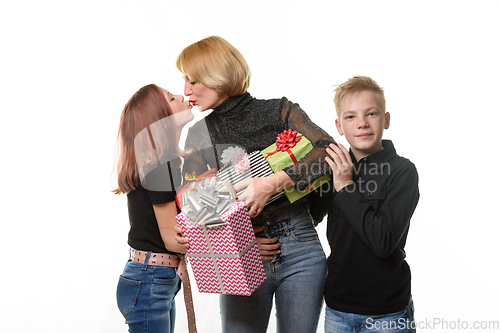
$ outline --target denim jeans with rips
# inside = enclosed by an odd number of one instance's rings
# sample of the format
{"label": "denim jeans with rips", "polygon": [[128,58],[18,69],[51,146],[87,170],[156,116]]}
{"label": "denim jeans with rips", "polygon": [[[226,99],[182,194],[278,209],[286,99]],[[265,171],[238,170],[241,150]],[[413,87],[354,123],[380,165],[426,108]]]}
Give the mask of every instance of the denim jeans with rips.
{"label": "denim jeans with rips", "polygon": [[180,278],[178,277],[176,268],[149,265],[137,263],[129,260],[126,265],[122,274],[119,279],[117,290],[117,304],[129,327],[129,333],[152,333],[161,332],[163,333],[174,332],[175,316],[175,302],[174,298],[180,288]]}
{"label": "denim jeans with rips", "polygon": [[264,260],[264,266],[267,277],[266,281],[249,296],[220,295],[220,308],[222,320],[222,332],[227,333],[255,333],[266,332],[274,299],[276,308],[277,333],[306,332],[316,332],[323,301],[323,294],[327,271],[326,257],[313,224],[306,201],[302,200],[292,205],[287,202],[276,204],[266,208],[263,213],[266,221],[273,222],[268,225],[263,233],[265,237],[272,238],[277,237],[281,247],[281,253],[274,256],[272,260]]}

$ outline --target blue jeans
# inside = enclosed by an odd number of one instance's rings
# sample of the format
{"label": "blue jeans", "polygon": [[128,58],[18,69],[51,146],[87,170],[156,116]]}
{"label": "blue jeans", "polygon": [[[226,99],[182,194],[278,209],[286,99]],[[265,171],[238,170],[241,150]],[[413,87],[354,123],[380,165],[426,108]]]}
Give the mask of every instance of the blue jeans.
{"label": "blue jeans", "polygon": [[180,287],[180,279],[177,275],[176,268],[156,266],[137,263],[129,260],[126,265],[122,275],[120,276],[117,288],[117,304],[129,327],[129,332],[134,333],[155,333],[157,332],[166,333],[174,331],[175,318],[175,302],[174,298]]}
{"label": "blue jeans", "polygon": [[412,333],[416,332],[414,317],[414,307],[412,299],[410,298],[409,304],[404,310],[395,313],[380,315],[361,315],[342,312],[326,307],[325,316],[325,333],[347,333],[368,332],[373,333],[377,332],[398,333]]}
{"label": "blue jeans", "polygon": [[278,333],[295,332],[316,332],[323,300],[323,294],[327,271],[326,258],[310,216],[308,208],[302,201],[292,204],[286,202],[273,205],[264,210],[264,219],[274,222],[266,228],[265,232],[267,237],[271,238],[276,237],[281,245],[281,253],[264,262],[267,278],[265,282],[255,290],[252,296],[220,295],[220,308],[222,319],[222,331],[228,333],[253,333],[266,332],[268,325],[274,297],[275,301]]}

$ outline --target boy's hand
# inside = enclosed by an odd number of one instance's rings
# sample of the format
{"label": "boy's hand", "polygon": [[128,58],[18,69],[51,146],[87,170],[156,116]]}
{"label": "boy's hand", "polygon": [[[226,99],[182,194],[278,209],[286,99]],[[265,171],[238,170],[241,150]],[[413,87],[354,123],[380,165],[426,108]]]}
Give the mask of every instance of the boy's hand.
{"label": "boy's hand", "polygon": [[337,146],[334,144],[330,144],[330,148],[325,149],[330,156],[325,158],[326,161],[329,165],[331,167],[334,180],[334,186],[337,192],[346,186],[353,183],[352,178],[353,164],[349,152],[343,145],[339,144]]}

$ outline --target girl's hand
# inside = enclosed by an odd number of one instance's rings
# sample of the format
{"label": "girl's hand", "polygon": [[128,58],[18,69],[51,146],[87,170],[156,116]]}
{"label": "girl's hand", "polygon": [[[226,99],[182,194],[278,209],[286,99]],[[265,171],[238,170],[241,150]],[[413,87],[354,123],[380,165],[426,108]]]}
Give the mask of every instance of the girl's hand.
{"label": "girl's hand", "polygon": [[261,255],[262,260],[270,260],[274,257],[272,256],[280,253],[280,243],[278,243],[278,238],[268,238],[256,237],[256,241],[258,245],[259,251]]}
{"label": "girl's hand", "polygon": [[[280,253],[280,243],[278,243],[278,238],[268,238],[256,237],[256,241],[258,245],[259,251],[261,255],[262,260],[270,260],[274,257],[272,256]],[[254,232],[257,233],[265,229],[262,225],[261,227],[254,227]]]}
{"label": "girl's hand", "polygon": [[182,237],[182,229],[179,225],[175,225],[174,228],[174,232],[176,233],[174,236],[175,241],[181,246],[184,247],[187,251],[190,247],[188,238]]}

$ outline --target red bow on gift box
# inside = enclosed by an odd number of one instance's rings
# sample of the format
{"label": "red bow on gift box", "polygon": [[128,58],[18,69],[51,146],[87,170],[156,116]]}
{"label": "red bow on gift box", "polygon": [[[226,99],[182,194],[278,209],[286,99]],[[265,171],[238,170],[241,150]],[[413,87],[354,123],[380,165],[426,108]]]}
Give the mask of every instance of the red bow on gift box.
{"label": "red bow on gift box", "polygon": [[265,157],[266,159],[270,156],[276,153],[287,151],[295,164],[297,161],[290,149],[292,148],[299,142],[303,135],[297,136],[298,132],[291,129],[287,129],[289,130],[285,130],[276,137],[276,150],[273,152],[267,153]]}

